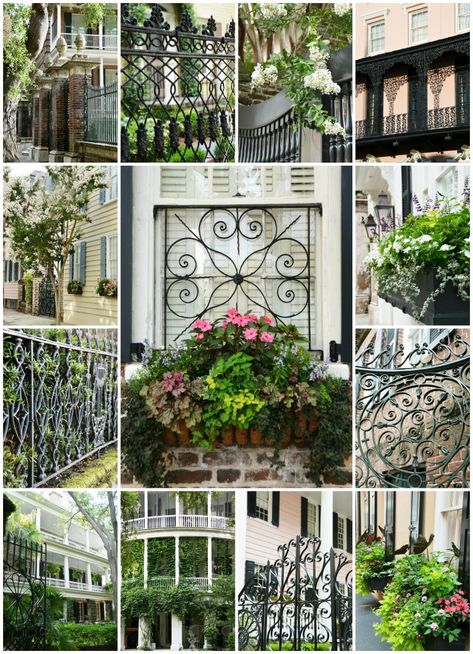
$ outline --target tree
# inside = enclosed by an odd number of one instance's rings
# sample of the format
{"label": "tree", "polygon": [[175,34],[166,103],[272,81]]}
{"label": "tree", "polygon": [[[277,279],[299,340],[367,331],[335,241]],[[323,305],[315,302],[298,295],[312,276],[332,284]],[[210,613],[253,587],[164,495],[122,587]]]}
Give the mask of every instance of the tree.
{"label": "tree", "polygon": [[94,493],[80,493],[69,491],[71,497],[85,520],[99,536],[107,553],[107,557],[110,563],[114,610],[117,611],[117,591],[118,587],[117,578],[118,573],[117,560],[118,524],[117,513],[117,493],[112,491],[102,492],[94,491]]}
{"label": "tree", "polygon": [[55,295],[57,325],[64,321],[64,281],[67,262],[75,244],[81,237],[81,226],[92,221],[87,214],[87,205],[93,192],[108,185],[103,178],[103,172],[90,166],[84,167],[64,166],[47,168],[47,174],[31,183],[29,179],[17,177],[13,178],[8,170],[5,175],[4,194],[4,208],[5,228],[10,239],[12,249],[24,270],[29,270],[37,274],[47,274]]}

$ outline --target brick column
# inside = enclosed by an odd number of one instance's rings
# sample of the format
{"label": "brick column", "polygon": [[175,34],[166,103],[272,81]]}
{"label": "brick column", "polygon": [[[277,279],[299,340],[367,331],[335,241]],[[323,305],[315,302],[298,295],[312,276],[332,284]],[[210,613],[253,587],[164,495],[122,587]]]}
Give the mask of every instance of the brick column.
{"label": "brick column", "polygon": [[43,81],[42,86],[39,91],[38,131],[38,141],[37,145],[33,150],[33,160],[39,162],[49,162],[49,135],[50,113],[50,102],[51,96],[50,85]]}
{"label": "brick column", "polygon": [[64,161],[76,161],[80,159],[79,147],[78,142],[84,140],[85,134],[85,101],[84,97],[87,80],[84,70],[76,67],[71,70],[69,81],[68,104],[68,135],[69,139],[68,152],[65,156]]}
{"label": "brick column", "polygon": [[33,147],[39,146],[39,94],[35,93],[33,100],[33,126],[32,143]]}
{"label": "brick column", "polygon": [[53,80],[51,92],[51,150],[49,157],[49,162],[62,162],[64,159],[64,153],[68,148],[68,126],[67,122],[68,114],[68,82],[67,78],[61,77],[57,77]]}

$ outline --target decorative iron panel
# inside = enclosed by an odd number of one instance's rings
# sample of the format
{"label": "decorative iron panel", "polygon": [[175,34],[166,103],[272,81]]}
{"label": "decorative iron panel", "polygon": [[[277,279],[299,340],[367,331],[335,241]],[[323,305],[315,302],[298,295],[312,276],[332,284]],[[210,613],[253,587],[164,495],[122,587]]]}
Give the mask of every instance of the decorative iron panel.
{"label": "decorative iron panel", "polygon": [[133,5],[122,4],[122,49],[122,98],[121,107],[124,118],[121,135],[122,161],[228,161],[234,159],[234,114],[235,24],[232,20],[224,37],[216,36],[217,25],[212,15],[200,31],[194,26],[187,10],[183,9],[179,25],[172,30],[159,5],[152,5],[150,16],[139,26],[133,15]]}
{"label": "decorative iron panel", "polygon": [[417,344],[411,352],[405,352],[403,346],[395,347],[386,346],[377,354],[372,343],[357,356],[356,379],[356,421],[357,485],[364,487],[408,487],[412,488],[431,487],[468,487],[469,461],[469,344],[458,335],[444,338],[432,346],[427,343]]}
{"label": "decorative iron panel", "polygon": [[47,546],[30,541],[7,534],[4,538],[3,571],[3,644],[4,650],[13,651],[33,651],[45,649],[46,626],[46,585],[47,563]]}
{"label": "decorative iron panel", "polygon": [[219,317],[229,308],[234,306],[241,311],[263,311],[282,324],[294,323],[308,340],[309,350],[312,344],[313,319],[314,251],[313,246],[315,217],[321,210],[320,206],[285,206],[195,207],[191,208],[177,207],[164,209],[164,230],[165,252],[163,277],[164,281],[164,345],[177,340],[187,333],[197,318],[213,319]]}
{"label": "decorative iron panel", "polygon": [[44,485],[72,466],[96,453],[117,440],[118,403],[117,390],[117,342],[107,332],[100,335],[99,330],[66,329],[56,331],[57,337],[48,330],[46,337],[41,330],[14,330],[4,329],[4,452],[8,451],[8,473],[5,473],[6,461],[4,453],[5,485],[23,487]]}
{"label": "decorative iron panel", "polygon": [[330,642],[332,650],[350,651],[352,643],[352,560],[344,552],[332,549],[328,552],[322,552],[320,538],[304,538],[298,537],[279,547],[280,557],[273,563],[268,562],[264,569],[247,580],[239,596],[239,649],[253,651],[270,649],[283,650],[289,642],[293,651],[301,651],[303,644],[312,644],[316,650],[318,645]]}
{"label": "decorative iron panel", "polygon": [[[302,129],[297,126],[293,107],[265,125],[257,127],[239,127],[239,161],[256,163],[263,162],[301,162],[301,145]],[[246,110],[251,111],[251,108]]]}
{"label": "decorative iron panel", "polygon": [[112,144],[113,145],[117,144],[118,100],[118,81],[103,87],[98,87],[87,84],[85,88],[85,128],[86,140],[92,142]]}
{"label": "decorative iron panel", "polygon": [[[422,124],[416,125],[415,121],[415,117],[411,117],[408,113],[384,116],[381,130],[377,129],[375,125],[370,126],[367,120],[356,121],[356,137],[360,139],[371,137],[410,133],[420,132],[425,133],[425,129]],[[466,126],[468,121],[465,117],[469,115],[469,106],[466,111],[459,112],[458,117],[456,107],[455,106],[428,110],[427,121],[427,129],[429,130],[454,128]]]}
{"label": "decorative iron panel", "polygon": [[55,317],[56,313],[54,289],[48,277],[44,277],[39,285],[39,303],[38,308],[39,314],[44,316]]}

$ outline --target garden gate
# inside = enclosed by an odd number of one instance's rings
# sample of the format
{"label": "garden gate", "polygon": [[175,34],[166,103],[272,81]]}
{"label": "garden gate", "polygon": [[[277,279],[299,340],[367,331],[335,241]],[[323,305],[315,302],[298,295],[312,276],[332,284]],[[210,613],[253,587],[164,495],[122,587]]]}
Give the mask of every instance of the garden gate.
{"label": "garden gate", "polygon": [[121,135],[122,161],[227,161],[234,158],[234,113],[235,24],[232,20],[224,37],[216,36],[217,25],[212,15],[200,32],[185,8],[182,12],[179,25],[172,30],[159,5],[152,5],[150,16],[140,26],[133,14],[133,5],[122,4],[121,17],[122,96],[121,107],[125,117]]}
{"label": "garden gate", "polygon": [[352,561],[345,553],[331,549],[328,553],[321,550],[321,539],[298,537],[279,547],[280,558],[270,563],[248,579],[239,595],[239,649],[253,651],[270,649],[283,650],[288,642],[294,651],[301,651],[305,644],[312,644],[316,650],[318,644],[330,643],[332,651],[350,650],[352,642]]}
{"label": "garden gate", "polygon": [[47,546],[33,542],[7,534],[4,538],[3,611],[3,642],[4,650],[13,650],[32,651],[45,649],[46,625],[46,598]]}
{"label": "garden gate", "polygon": [[[356,417],[357,438],[355,446],[357,454],[357,485],[365,487],[468,487],[469,451],[469,345],[460,335],[443,337],[437,342],[416,344],[412,351],[405,353],[403,344],[396,347],[386,346],[377,353],[372,343],[357,356],[356,379],[357,394]],[[435,331],[431,329],[431,339]]]}
{"label": "garden gate", "polygon": [[46,338],[38,329],[30,332],[4,329],[4,362],[6,366],[4,377],[4,448],[10,451],[11,468],[6,477],[8,485],[23,486],[42,486],[72,466],[117,441],[118,400],[117,395],[117,342],[107,332],[101,337],[98,331],[75,329],[60,330],[55,338],[49,333]]}
{"label": "garden gate", "polygon": [[54,290],[50,280],[48,277],[44,277],[41,281],[39,285],[39,303],[38,308],[39,314],[44,316],[55,317],[56,313],[55,300]]}
{"label": "garden gate", "polygon": [[114,145],[117,143],[118,111],[118,82],[115,82],[103,87],[86,84],[85,89],[85,137],[87,141],[99,143],[105,143]]}

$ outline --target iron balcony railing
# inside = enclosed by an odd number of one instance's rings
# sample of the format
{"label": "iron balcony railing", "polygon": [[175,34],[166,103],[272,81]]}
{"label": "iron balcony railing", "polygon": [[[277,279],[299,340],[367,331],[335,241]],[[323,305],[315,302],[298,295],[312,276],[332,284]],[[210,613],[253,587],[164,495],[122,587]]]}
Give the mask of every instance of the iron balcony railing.
{"label": "iron balcony railing", "polygon": [[62,33],[61,35],[69,48],[75,48],[75,40],[79,34],[84,37],[85,45],[85,49],[106,50],[117,51],[118,39],[117,34],[89,34],[75,31],[77,32]]}
{"label": "iron balcony railing", "polygon": [[87,141],[116,145],[118,136],[118,82],[114,82],[106,86],[100,87],[86,84],[85,93],[85,137]]}
{"label": "iron balcony railing", "polygon": [[167,515],[163,516],[149,516],[147,519],[144,517],[126,521],[127,527],[138,531],[148,529],[192,528],[203,529],[229,529],[229,518],[217,516],[199,515]]}

